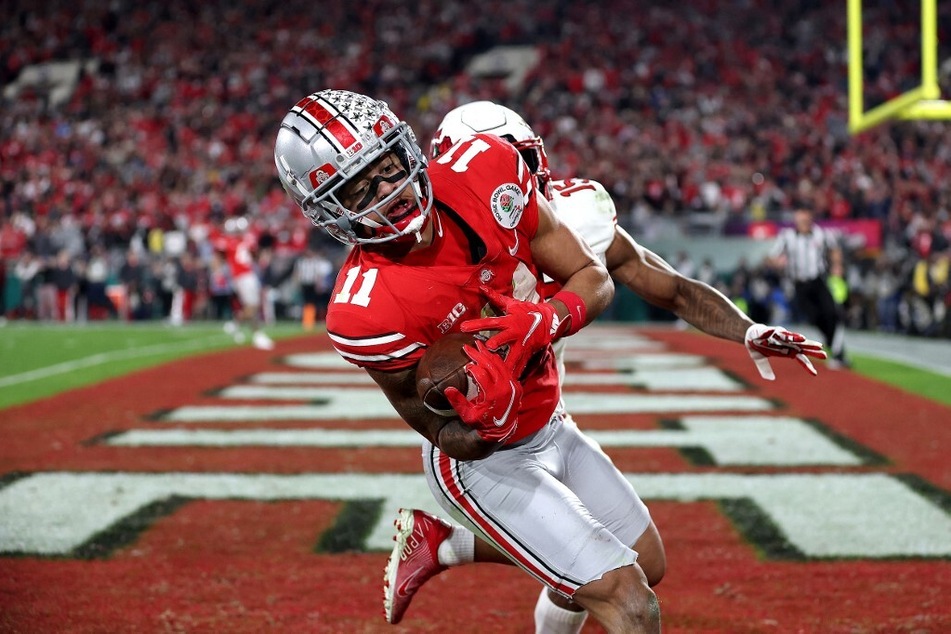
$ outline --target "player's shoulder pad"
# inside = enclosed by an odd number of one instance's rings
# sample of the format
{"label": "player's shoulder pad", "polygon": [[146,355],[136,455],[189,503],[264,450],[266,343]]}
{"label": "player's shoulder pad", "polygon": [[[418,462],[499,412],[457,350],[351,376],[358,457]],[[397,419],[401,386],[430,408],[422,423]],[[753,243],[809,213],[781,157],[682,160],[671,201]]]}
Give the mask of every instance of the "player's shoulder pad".
{"label": "player's shoulder pad", "polygon": [[576,231],[600,259],[604,260],[605,254],[614,237],[617,220],[616,207],[610,195],[602,184],[593,180],[577,178],[555,181],[551,184],[554,193],[553,208],[558,219]]}
{"label": "player's shoulder pad", "polygon": [[519,225],[524,213],[533,218],[537,213],[535,177],[513,145],[496,135],[480,133],[463,139],[431,163],[430,175],[436,197],[461,212],[468,201],[474,198],[487,204],[496,222],[505,229],[511,229]]}
{"label": "player's shoulder pad", "polygon": [[586,215],[596,215],[604,217],[613,222],[616,218],[616,206],[611,196],[602,183],[594,180],[579,178],[552,181],[552,190],[555,195],[555,203],[556,211],[563,211],[567,213],[572,213],[576,210],[583,210]]}

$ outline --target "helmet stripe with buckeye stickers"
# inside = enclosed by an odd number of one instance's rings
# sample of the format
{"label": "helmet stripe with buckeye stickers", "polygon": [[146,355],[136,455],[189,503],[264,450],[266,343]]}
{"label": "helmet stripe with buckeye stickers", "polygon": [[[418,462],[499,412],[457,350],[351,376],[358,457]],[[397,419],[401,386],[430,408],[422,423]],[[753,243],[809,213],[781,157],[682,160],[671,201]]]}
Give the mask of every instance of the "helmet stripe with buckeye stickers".
{"label": "helmet stripe with buckeye stickers", "polygon": [[[312,95],[300,100],[291,111],[296,111],[305,118],[312,119],[311,123],[323,133],[327,133],[322,135],[333,143],[340,152],[350,154],[348,150],[358,143],[358,133],[356,129],[350,127],[345,118],[338,116],[342,114],[331,104],[321,97],[314,99]],[[359,147],[350,151],[356,151]]]}

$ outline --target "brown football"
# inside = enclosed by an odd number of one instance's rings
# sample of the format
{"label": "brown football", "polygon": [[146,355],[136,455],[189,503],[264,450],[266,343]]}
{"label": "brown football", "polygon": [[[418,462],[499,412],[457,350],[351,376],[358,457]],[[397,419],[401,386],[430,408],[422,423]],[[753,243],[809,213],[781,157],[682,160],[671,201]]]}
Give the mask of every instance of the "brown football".
{"label": "brown football", "polygon": [[463,350],[463,346],[473,342],[473,335],[468,333],[452,333],[441,337],[428,347],[419,362],[416,373],[416,385],[419,396],[428,409],[442,416],[454,416],[455,412],[442,392],[452,385],[471,398],[470,389],[474,387],[465,371],[465,365],[470,361]]}

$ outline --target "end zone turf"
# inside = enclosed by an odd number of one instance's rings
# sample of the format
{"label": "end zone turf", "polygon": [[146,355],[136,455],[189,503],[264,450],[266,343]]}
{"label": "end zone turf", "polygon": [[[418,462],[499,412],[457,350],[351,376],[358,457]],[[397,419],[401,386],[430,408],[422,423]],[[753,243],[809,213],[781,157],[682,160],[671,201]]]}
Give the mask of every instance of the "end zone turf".
{"label": "end zone turf", "polygon": [[[400,627],[386,626],[380,613],[380,585],[390,522],[398,500],[430,503],[421,483],[418,447],[399,434],[407,428],[384,409],[360,420],[332,413],[358,405],[359,373],[337,364],[325,338],[282,341],[272,353],[238,349],[169,364],[0,413],[0,631],[122,631],[529,632],[537,585],[515,569],[486,565],[449,570],[424,587]],[[601,435],[606,450],[645,494],[668,549],[669,573],[658,588],[667,632],[832,632],[951,631],[951,562],[941,545],[951,546],[948,408],[845,372],[824,372],[812,379],[793,364],[776,365],[777,382],[761,381],[742,347],[689,333],[615,328],[609,341],[592,332],[571,343],[572,372],[582,378],[567,387],[567,397],[590,403],[576,418],[581,426]],[[240,419],[235,408],[275,406],[332,412],[323,417]],[[765,419],[776,424],[729,441],[732,423]],[[653,396],[693,403],[697,411],[665,411],[648,405]],[[167,415],[186,407],[222,411],[198,422]],[[635,402],[648,404],[636,413],[597,408],[599,403]],[[130,432],[149,432],[146,445],[112,442]],[[196,430],[231,443],[188,444]],[[723,403],[756,403],[758,410],[721,408]],[[303,441],[325,429],[330,443]],[[714,375],[698,392],[692,379]],[[295,392],[262,389],[292,385]],[[784,428],[779,421],[803,421]]]}

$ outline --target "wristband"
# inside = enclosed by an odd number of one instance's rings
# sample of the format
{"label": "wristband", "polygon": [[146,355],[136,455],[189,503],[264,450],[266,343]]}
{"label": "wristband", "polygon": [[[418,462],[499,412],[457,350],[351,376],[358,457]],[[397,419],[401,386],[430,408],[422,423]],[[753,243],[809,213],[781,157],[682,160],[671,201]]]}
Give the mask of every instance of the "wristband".
{"label": "wristband", "polygon": [[557,300],[564,304],[568,310],[568,316],[561,323],[556,331],[555,336],[569,336],[579,331],[586,323],[586,315],[587,311],[586,306],[582,298],[578,295],[570,291],[565,290],[561,290],[551,297],[551,300]]}

